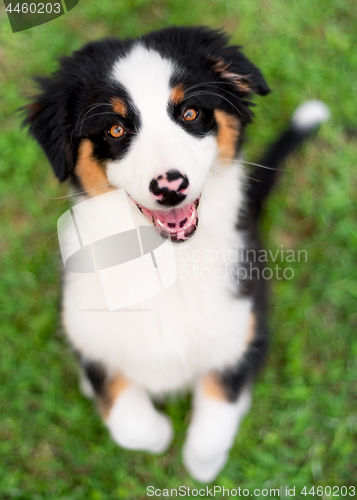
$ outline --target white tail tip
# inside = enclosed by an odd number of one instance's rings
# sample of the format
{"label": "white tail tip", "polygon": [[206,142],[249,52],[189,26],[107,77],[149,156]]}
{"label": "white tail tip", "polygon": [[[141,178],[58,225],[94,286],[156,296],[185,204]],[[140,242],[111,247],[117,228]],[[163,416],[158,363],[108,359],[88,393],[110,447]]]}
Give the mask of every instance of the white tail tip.
{"label": "white tail tip", "polygon": [[302,104],[297,108],[293,114],[292,119],[292,124],[297,128],[305,130],[312,129],[330,118],[330,111],[327,105],[320,101],[316,100],[310,100]]}

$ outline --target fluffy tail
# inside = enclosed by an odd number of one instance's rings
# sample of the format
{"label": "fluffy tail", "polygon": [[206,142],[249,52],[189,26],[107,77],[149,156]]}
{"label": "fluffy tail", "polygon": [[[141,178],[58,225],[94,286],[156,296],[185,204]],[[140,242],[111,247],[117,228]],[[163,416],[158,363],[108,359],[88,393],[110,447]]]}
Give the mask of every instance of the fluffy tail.
{"label": "fluffy tail", "polygon": [[304,103],[295,110],[290,123],[288,127],[270,147],[257,164],[262,166],[256,168],[252,175],[252,179],[249,184],[248,189],[248,194],[252,212],[257,219],[260,214],[264,200],[270,192],[282,172],[278,169],[286,159],[298,146],[318,129],[321,123],[325,121],[329,118],[330,114],[328,107],[320,101],[312,100]]}

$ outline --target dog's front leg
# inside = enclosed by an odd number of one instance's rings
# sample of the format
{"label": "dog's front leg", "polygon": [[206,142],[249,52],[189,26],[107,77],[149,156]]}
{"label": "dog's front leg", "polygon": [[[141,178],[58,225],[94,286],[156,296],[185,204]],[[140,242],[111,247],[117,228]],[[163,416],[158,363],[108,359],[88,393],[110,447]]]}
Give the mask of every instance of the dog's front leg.
{"label": "dog's front leg", "polygon": [[147,392],[143,389],[133,384],[123,376],[118,374],[109,378],[100,366],[93,363],[86,363],[85,368],[88,381],[91,383],[101,415],[113,438],[120,446],[130,449],[148,451],[152,453],[162,453],[169,445],[173,436],[173,428],[169,418],[156,410]]}
{"label": "dog's front leg", "polygon": [[173,431],[171,422],[167,416],[157,411],[154,406],[147,392],[143,389],[133,385],[128,384],[117,396],[104,416],[105,422],[114,440],[121,446],[130,449],[148,451],[152,453],[161,453],[168,447],[172,439]]}
{"label": "dog's front leg", "polygon": [[209,482],[214,479],[225,464],[241,419],[249,409],[251,398],[250,389],[248,385],[243,388],[235,402],[230,402],[225,393],[225,389],[218,376],[210,375],[200,379],[196,385],[194,395],[194,407],[192,420],[189,427],[183,450],[183,461],[186,468],[195,479],[204,482]]}

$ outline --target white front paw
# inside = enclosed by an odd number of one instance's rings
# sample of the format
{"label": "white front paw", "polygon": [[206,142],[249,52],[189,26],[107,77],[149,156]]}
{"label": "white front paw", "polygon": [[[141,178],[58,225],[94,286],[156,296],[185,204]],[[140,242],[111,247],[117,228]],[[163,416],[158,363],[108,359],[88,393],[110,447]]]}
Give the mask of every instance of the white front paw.
{"label": "white front paw", "polygon": [[197,453],[193,446],[186,442],[183,449],[183,462],[186,468],[193,478],[204,483],[213,481],[216,477],[227,461],[228,455],[227,451],[220,452],[213,456],[207,457],[209,456],[204,457],[201,453]]}
{"label": "white front paw", "polygon": [[161,453],[167,449],[173,437],[173,431],[171,422],[167,416],[161,414],[157,414],[156,421],[147,425],[147,422],[139,422],[133,423],[121,421],[109,426],[112,437],[122,447],[133,450],[137,450],[148,451],[152,453]]}
{"label": "white front paw", "polygon": [[157,413],[156,423],[148,430],[149,437],[144,448],[139,449],[144,449],[152,453],[161,453],[165,451],[169,446],[173,438],[174,433],[172,424],[171,419],[167,416],[161,413]]}
{"label": "white front paw", "polygon": [[205,396],[204,393],[199,386],[195,396],[195,408],[192,420],[188,430],[187,436],[183,451],[183,462],[187,469],[194,478],[203,482],[209,482],[215,479],[215,478],[225,464],[241,419],[249,407],[251,397],[248,389],[242,392],[237,401],[233,403]]}
{"label": "white front paw", "polygon": [[118,399],[111,410],[106,423],[114,440],[122,447],[134,450],[148,451],[152,453],[161,453],[167,449],[173,437],[173,429],[171,421],[168,416],[158,412],[154,407],[146,394],[140,392],[133,388],[125,391]]}

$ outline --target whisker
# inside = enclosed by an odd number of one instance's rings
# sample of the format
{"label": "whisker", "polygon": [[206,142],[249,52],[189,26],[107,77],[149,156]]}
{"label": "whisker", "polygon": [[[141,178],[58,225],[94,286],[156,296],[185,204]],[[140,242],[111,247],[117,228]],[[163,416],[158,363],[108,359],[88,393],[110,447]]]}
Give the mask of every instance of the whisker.
{"label": "whisker", "polygon": [[236,86],[237,84],[233,82],[228,82],[230,81],[224,82],[211,81],[209,82],[201,82],[193,85],[187,88],[186,90],[189,90],[193,88],[198,87],[202,85],[213,85],[211,84],[218,85],[231,85]]}
{"label": "whisker", "polygon": [[116,115],[116,114],[113,110],[113,112],[108,111],[110,112],[106,112],[98,113],[94,114],[87,117],[85,116],[81,122],[81,127],[79,135],[81,136],[82,132],[83,122],[88,119],[93,118],[91,117],[107,114],[112,114]]}
{"label": "whisker", "polygon": [[59,200],[69,198],[79,195],[84,194],[91,192],[96,191],[104,187],[109,187],[113,185],[109,183],[106,184],[104,184],[92,189],[79,192],[73,193],[72,194],[59,197],[48,197],[43,194],[38,190],[36,186],[34,186],[34,187],[39,195],[43,198],[47,200],[54,200],[52,201]]}
{"label": "whisker", "polygon": [[237,160],[240,161],[242,163],[244,163],[255,166],[265,169],[275,171],[286,171],[289,169],[282,169],[271,167],[269,167],[254,163],[242,160]]}
{"label": "whisker", "polygon": [[[239,175],[244,178],[245,178],[258,182],[262,182],[262,181],[249,176],[241,172],[239,172]],[[221,160],[216,160],[211,164],[219,164],[223,161],[232,162],[238,162],[234,160],[225,160],[219,161]]]}
{"label": "whisker", "polygon": [[[231,92],[230,92],[226,90],[224,91],[227,95],[228,94],[236,98],[237,98],[237,96]],[[205,85],[209,86],[213,88],[214,88],[214,85],[206,84],[202,84]],[[225,98],[219,94],[216,95],[218,95],[223,98]],[[198,85],[195,85],[199,87],[199,83]]]}
{"label": "whisker", "polygon": [[[187,88],[186,90],[189,91],[202,85],[208,85],[206,86],[212,85],[213,87],[216,85],[230,85],[237,86],[237,84],[233,82],[218,82],[213,81],[209,82],[204,82],[193,85],[192,86]],[[257,93],[250,89],[249,92],[256,96],[264,105],[266,105],[265,103]],[[235,95],[227,91],[224,92],[231,94],[229,95]]]}
{"label": "whisker", "polygon": [[191,97],[197,96],[200,95],[205,95],[205,94],[209,95],[213,95],[217,97],[221,98],[228,102],[237,112],[241,117],[243,120],[243,117],[241,113],[233,103],[227,98],[216,93],[212,92],[209,92],[202,91],[191,94],[190,94],[183,99],[183,101]]}
{"label": "whisker", "polygon": [[242,174],[241,175],[240,173],[241,177],[252,180],[253,181],[255,181],[261,183],[262,181],[246,175]]}
{"label": "whisker", "polygon": [[282,169],[271,167],[261,165],[256,163],[250,162],[240,159],[231,159],[233,160],[225,159],[221,159],[219,160],[214,160],[213,164],[214,163],[228,162],[231,163],[231,162],[244,163],[255,166],[265,169],[275,171],[288,171],[290,170],[285,168],[283,169]]}
{"label": "whisker", "polygon": [[73,146],[72,138],[73,140],[73,135],[76,129],[79,125],[81,125],[81,129],[79,134],[79,138],[81,136],[83,123],[86,119],[93,118],[91,117],[107,114],[117,114],[114,112],[105,112],[101,113],[97,113],[87,117],[88,118],[83,118],[82,122],[76,126],[73,130],[71,134],[71,142]]}
{"label": "whisker", "polygon": [[258,98],[263,105],[266,106],[266,104],[264,100],[262,100],[262,99],[257,93],[252,90],[248,91]]}
{"label": "whisker", "polygon": [[[74,132],[76,129],[83,121],[90,112],[94,109],[101,106],[108,106],[111,104],[105,103],[96,103],[96,104],[88,106],[82,110],[78,118],[77,123],[73,130],[71,134],[71,142],[73,145],[72,141]],[[86,112],[82,121],[80,121],[80,119],[82,115],[87,108],[91,108]]]}
{"label": "whisker", "polygon": [[102,106],[109,105],[109,103],[96,103],[85,107],[81,112],[78,118],[77,123],[78,124],[82,115],[85,111],[86,109],[90,108],[88,112],[89,112],[97,107]]}

